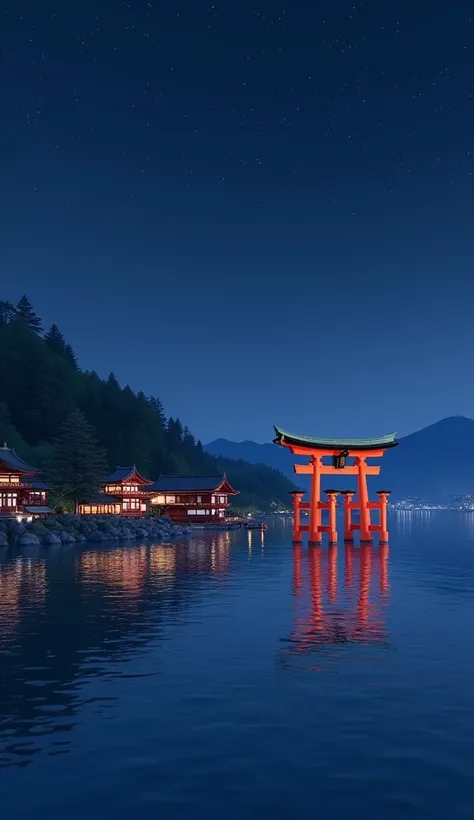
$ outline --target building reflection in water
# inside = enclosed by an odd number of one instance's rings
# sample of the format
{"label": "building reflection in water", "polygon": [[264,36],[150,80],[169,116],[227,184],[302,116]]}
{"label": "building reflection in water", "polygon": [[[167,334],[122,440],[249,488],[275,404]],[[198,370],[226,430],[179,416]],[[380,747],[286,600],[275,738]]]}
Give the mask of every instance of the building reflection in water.
{"label": "building reflection in water", "polygon": [[142,590],[149,571],[149,549],[145,546],[129,549],[120,548],[104,551],[99,550],[82,553],[78,559],[78,569],[80,581],[88,585],[103,584],[124,592],[130,597],[139,596]]}
{"label": "building reflection in water", "polygon": [[[292,586],[295,608],[294,627],[287,641],[289,645],[282,654],[308,654],[321,648],[344,644],[377,645],[387,645],[389,637],[384,618],[384,610],[390,598],[388,545],[375,548],[371,545],[354,546],[346,544],[340,557],[337,545],[326,550],[318,548],[303,549],[301,545],[293,546],[293,565]],[[343,558],[344,566],[339,579],[339,557]]]}
{"label": "building reflection in water", "polygon": [[265,550],[265,529],[261,528],[257,529],[251,529],[247,530],[247,536],[248,552],[249,560],[253,555],[254,548],[260,548],[261,555],[263,555]]}
{"label": "building reflection in water", "polygon": [[[89,700],[86,684],[90,678],[100,678],[115,668],[118,675],[125,674],[126,666],[136,654],[147,650],[151,643],[164,641],[168,623],[176,621],[202,589],[198,577],[222,579],[229,574],[231,563],[231,533],[223,532],[193,538],[181,543],[88,548],[54,553],[45,550],[45,560],[29,560],[23,554],[17,559],[7,558],[0,566],[0,702],[2,706],[0,725],[0,767],[30,764],[41,750],[64,754],[70,747],[77,714]],[[105,712],[115,707],[117,698],[106,690],[94,700],[97,709]]]}
{"label": "building reflection in water", "polygon": [[230,568],[230,554],[231,538],[229,532],[221,532],[210,538],[192,538],[184,544],[161,544],[150,546],[119,548],[110,550],[98,549],[94,551],[85,551],[77,558],[78,580],[87,585],[105,585],[131,598],[136,597],[140,598],[144,588],[150,583],[154,586],[158,586],[167,579],[174,577],[177,573],[198,572],[226,575]]}
{"label": "building reflection in water", "polygon": [[12,630],[21,617],[27,612],[35,611],[41,608],[44,604],[46,592],[46,570],[44,562],[21,558],[19,558],[13,562],[0,565],[0,653],[11,637]]}

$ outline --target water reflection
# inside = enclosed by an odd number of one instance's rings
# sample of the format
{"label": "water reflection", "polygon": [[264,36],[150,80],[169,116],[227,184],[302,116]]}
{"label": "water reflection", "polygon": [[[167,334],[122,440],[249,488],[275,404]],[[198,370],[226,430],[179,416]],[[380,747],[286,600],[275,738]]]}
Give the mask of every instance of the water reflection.
{"label": "water reflection", "polygon": [[35,562],[30,559],[19,559],[7,564],[0,564],[0,652],[4,651],[7,643],[12,639],[12,632],[22,613],[40,609],[44,603],[46,586],[46,572],[44,562]]}
{"label": "water reflection", "polygon": [[294,625],[283,654],[309,654],[322,648],[343,644],[380,646],[387,645],[389,637],[385,624],[384,609],[390,598],[388,546],[375,547],[363,544],[360,548],[346,544],[344,548],[344,568],[339,579],[338,547],[332,546],[327,551],[318,548],[306,550],[300,545],[293,546],[293,563],[292,586],[294,602]]}
{"label": "water reflection", "polygon": [[29,820],[36,817],[171,818],[311,817],[317,811],[323,817],[342,817],[349,813],[371,817],[464,820],[472,815],[471,757],[474,728],[473,652],[470,626],[474,612],[474,549],[463,514],[439,512],[429,530],[420,518],[406,540],[392,520],[390,549],[346,546],[291,550],[291,533],[271,521],[266,533],[237,531],[226,535],[201,531],[190,543],[166,545],[95,545],[37,549],[36,556],[7,548],[0,555],[0,759],[9,772],[0,772],[1,816]]}
{"label": "water reflection", "polygon": [[253,530],[249,529],[251,530],[247,530],[247,537],[248,553],[249,559],[252,558],[254,548],[259,547],[262,555],[264,554],[265,546],[265,529],[257,529]]}
{"label": "water reflection", "polygon": [[231,559],[231,536],[225,532],[181,543],[72,550],[54,554],[45,548],[34,562],[23,557],[3,556],[0,570],[0,766],[28,765],[41,750],[53,755],[68,752],[79,711],[86,705],[99,713],[116,708],[116,698],[109,695],[91,697],[86,685],[94,679],[127,677],[127,666],[135,655],[148,649],[152,643],[158,646],[166,639],[166,628],[181,618],[185,606],[201,592],[200,578],[220,580],[229,574]]}

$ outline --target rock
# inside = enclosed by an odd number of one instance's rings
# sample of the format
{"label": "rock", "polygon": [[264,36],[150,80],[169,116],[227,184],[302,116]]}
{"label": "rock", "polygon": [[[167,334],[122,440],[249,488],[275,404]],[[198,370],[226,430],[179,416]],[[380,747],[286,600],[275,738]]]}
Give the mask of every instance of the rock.
{"label": "rock", "polygon": [[80,532],[85,535],[87,536],[89,533],[98,531],[93,527],[88,524],[83,523],[81,527],[80,528]]}
{"label": "rock", "polygon": [[98,531],[94,532],[95,531],[90,531],[86,536],[88,542],[98,542],[102,541],[102,535],[103,534]]}
{"label": "rock", "polygon": [[62,541],[60,537],[57,533],[53,532],[42,534],[41,539],[41,543],[44,545],[61,545]]}
{"label": "rock", "polygon": [[36,545],[40,545],[40,540],[38,536],[33,533],[28,533],[24,532],[26,533],[21,534],[17,543],[22,546]]}
{"label": "rock", "polygon": [[[187,537],[193,530],[186,526],[174,525],[168,517],[146,519],[122,517],[120,516],[80,517],[69,515],[62,515],[46,519],[42,522],[33,522],[26,526],[15,519],[0,521],[0,547],[12,544],[28,545],[59,545],[64,543],[103,542],[121,539],[125,540],[146,539],[168,541],[174,538]],[[24,541],[22,535],[28,536]]]}
{"label": "rock", "polygon": [[45,527],[50,530],[61,530],[62,528],[61,526],[55,518],[47,518],[43,520],[43,522]]}
{"label": "rock", "polygon": [[119,536],[119,531],[117,527],[114,527],[110,525],[108,525],[107,529],[104,531],[106,532],[113,538],[118,538]]}
{"label": "rock", "polygon": [[130,529],[127,527],[121,527],[119,537],[122,539],[132,539],[136,537],[134,532]]}
{"label": "rock", "polygon": [[26,533],[26,526],[16,521],[12,521],[9,525],[9,531],[13,533],[18,536],[20,536]]}

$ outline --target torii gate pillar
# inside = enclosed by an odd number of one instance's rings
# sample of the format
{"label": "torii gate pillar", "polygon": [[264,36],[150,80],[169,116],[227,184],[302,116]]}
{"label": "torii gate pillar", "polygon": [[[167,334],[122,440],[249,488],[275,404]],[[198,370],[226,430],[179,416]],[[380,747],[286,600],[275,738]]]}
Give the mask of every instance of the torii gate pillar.
{"label": "torii gate pillar", "polygon": [[302,543],[303,537],[302,538],[301,511],[301,506],[304,493],[303,491],[292,491],[291,494],[293,498],[293,529],[292,540],[294,544],[298,544]]}
{"label": "torii gate pillar", "polygon": [[312,457],[311,462],[312,472],[310,494],[309,527],[309,545],[317,545],[321,544],[322,540],[320,528],[321,526],[321,510],[320,506],[321,484],[321,465],[322,459],[318,454]]}
{"label": "torii gate pillar", "polygon": [[369,543],[372,541],[371,520],[367,481],[367,472],[366,455],[356,457],[355,462],[358,472],[358,487],[360,518],[360,543]]}

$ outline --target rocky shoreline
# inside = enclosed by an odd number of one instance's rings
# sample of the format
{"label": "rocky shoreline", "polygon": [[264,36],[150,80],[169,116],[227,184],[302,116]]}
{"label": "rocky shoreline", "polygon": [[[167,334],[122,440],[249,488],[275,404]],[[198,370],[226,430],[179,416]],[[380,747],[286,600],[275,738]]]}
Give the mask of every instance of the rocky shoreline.
{"label": "rocky shoreline", "polygon": [[120,540],[154,539],[159,541],[182,537],[188,537],[192,528],[174,525],[168,518],[135,519],[121,516],[91,516],[59,515],[40,520],[34,520],[28,523],[20,523],[16,519],[0,520],[0,547],[43,545],[60,545],[66,543],[102,542]]}

